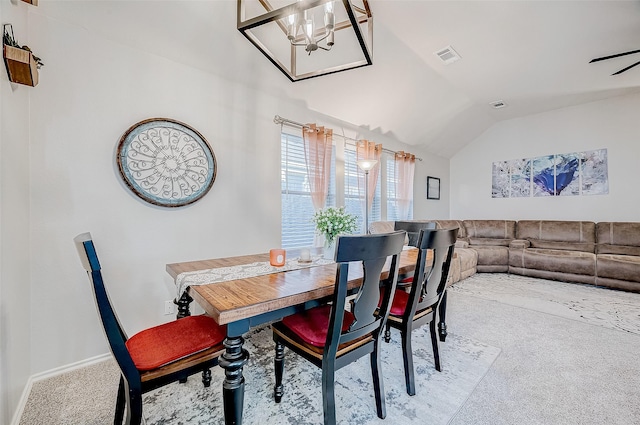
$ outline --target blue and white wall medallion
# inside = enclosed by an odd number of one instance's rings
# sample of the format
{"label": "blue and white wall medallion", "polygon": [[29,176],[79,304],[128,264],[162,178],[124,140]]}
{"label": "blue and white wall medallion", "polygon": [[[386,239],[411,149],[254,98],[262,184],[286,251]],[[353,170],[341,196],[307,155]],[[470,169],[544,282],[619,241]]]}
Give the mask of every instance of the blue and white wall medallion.
{"label": "blue and white wall medallion", "polygon": [[135,194],[146,202],[165,207],[178,207],[190,204],[202,198],[211,188],[215,180],[217,169],[216,158],[210,146],[200,133],[186,124],[168,118],[152,118],[140,122],[130,127],[121,138],[117,149],[116,158],[119,170],[124,181]]}

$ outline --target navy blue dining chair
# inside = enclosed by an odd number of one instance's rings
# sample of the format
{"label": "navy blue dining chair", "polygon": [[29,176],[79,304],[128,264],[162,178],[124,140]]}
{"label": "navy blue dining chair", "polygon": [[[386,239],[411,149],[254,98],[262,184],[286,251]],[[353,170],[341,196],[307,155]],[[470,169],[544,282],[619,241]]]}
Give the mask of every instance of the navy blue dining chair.
{"label": "navy blue dining chair", "polygon": [[224,350],[223,341],[226,336],[226,327],[217,325],[213,319],[207,316],[190,316],[147,329],[137,333],[129,338],[124,331],[111,304],[104,284],[100,265],[93,241],[90,233],[83,233],[74,238],[81,262],[91,282],[96,305],[110,349],[121,371],[114,421],[114,425],[134,425],[139,425],[142,420],[142,394],[176,381],[186,382],[187,377],[195,373],[202,372],[204,386],[209,387],[211,380],[210,368],[218,364],[218,358]]}
{"label": "navy blue dining chair", "polygon": [[[330,303],[286,317],[281,321],[272,324],[273,336],[276,345],[274,398],[277,403],[283,398],[284,346],[322,369],[322,394],[325,425],[336,424],[336,411],[334,389],[335,371],[364,356],[369,354],[374,387],[377,414],[381,419],[386,416],[383,382],[381,371],[379,340],[390,308],[390,295],[395,289],[398,273],[398,259],[403,247],[405,232],[357,236],[339,236],[335,256],[337,267],[333,293]],[[351,310],[346,312],[350,268],[361,268],[364,277],[351,304]],[[391,289],[379,309],[380,288],[379,284],[383,268],[390,255],[392,259],[388,278]]]}
{"label": "navy blue dining chair", "polygon": [[[446,292],[446,285],[457,235],[458,229],[424,229],[420,230],[416,246],[419,250],[412,283],[409,292],[396,288],[388,318],[384,338],[385,342],[390,342],[390,327],[396,328],[401,332],[404,368],[407,393],[412,396],[416,394],[411,336],[413,330],[428,323],[430,327],[430,334],[436,370],[441,371],[438,341],[438,333],[436,329],[436,314]],[[431,264],[427,264],[429,250],[434,254]],[[394,286],[387,283],[387,287]]]}

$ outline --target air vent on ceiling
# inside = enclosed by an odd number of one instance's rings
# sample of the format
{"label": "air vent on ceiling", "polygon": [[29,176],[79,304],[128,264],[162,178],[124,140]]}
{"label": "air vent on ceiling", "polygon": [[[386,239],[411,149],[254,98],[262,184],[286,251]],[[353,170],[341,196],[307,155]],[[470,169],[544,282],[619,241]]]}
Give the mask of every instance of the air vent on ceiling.
{"label": "air vent on ceiling", "polygon": [[459,54],[450,46],[448,46],[438,51],[434,52],[434,54],[438,56],[445,64],[449,64],[454,62],[460,59],[460,58]]}
{"label": "air vent on ceiling", "polygon": [[494,109],[498,109],[503,108],[507,106],[506,102],[502,101],[503,100],[500,100],[496,101],[490,102],[490,104]]}

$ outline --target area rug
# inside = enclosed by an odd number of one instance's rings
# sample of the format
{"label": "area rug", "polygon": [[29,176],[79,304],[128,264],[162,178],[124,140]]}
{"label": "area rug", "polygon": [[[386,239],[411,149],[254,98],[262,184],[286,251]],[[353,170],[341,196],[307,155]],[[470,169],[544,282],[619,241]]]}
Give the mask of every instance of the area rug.
{"label": "area rug", "polygon": [[[369,359],[365,357],[337,371],[336,378],[337,424],[446,424],[456,413],[489,369],[501,350],[456,334],[450,334],[445,343],[440,343],[442,372],[437,372],[434,367],[428,325],[415,331],[413,335],[414,360],[417,394],[412,397],[406,394],[399,333],[393,329],[391,343],[382,345],[382,368],[386,397],[387,419],[383,422],[376,414]],[[285,351],[285,394],[281,403],[277,405],[273,399],[274,374],[273,369],[274,346],[269,325],[251,330],[245,337],[247,348],[252,356],[244,369],[245,385],[244,424],[323,424],[321,382],[321,371],[293,353]],[[223,424],[222,390],[223,370],[215,367],[211,388],[204,388],[198,375],[191,377],[186,384],[173,384],[144,395],[144,414],[147,425],[210,424]]]}
{"label": "area rug", "polygon": [[451,286],[449,291],[507,304],[607,328],[640,335],[640,294],[609,289],[585,284],[560,282],[502,273],[478,273]]}

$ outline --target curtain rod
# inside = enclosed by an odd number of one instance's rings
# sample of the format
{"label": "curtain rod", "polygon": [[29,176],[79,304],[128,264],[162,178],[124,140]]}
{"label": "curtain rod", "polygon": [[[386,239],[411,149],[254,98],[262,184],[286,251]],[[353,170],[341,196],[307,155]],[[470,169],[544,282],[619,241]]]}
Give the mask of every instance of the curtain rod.
{"label": "curtain rod", "polygon": [[[279,115],[275,115],[273,120],[275,124],[279,124],[281,125],[285,124],[291,126],[301,128],[310,128],[309,126],[301,123],[284,118],[280,117]],[[341,137],[346,140],[354,142],[358,142],[360,140],[355,139],[339,134],[334,133],[334,135]],[[383,148],[382,150],[388,153],[396,154],[397,152],[389,149]],[[422,158],[416,157],[415,160],[423,161]],[[351,143],[354,144],[356,143]]]}

